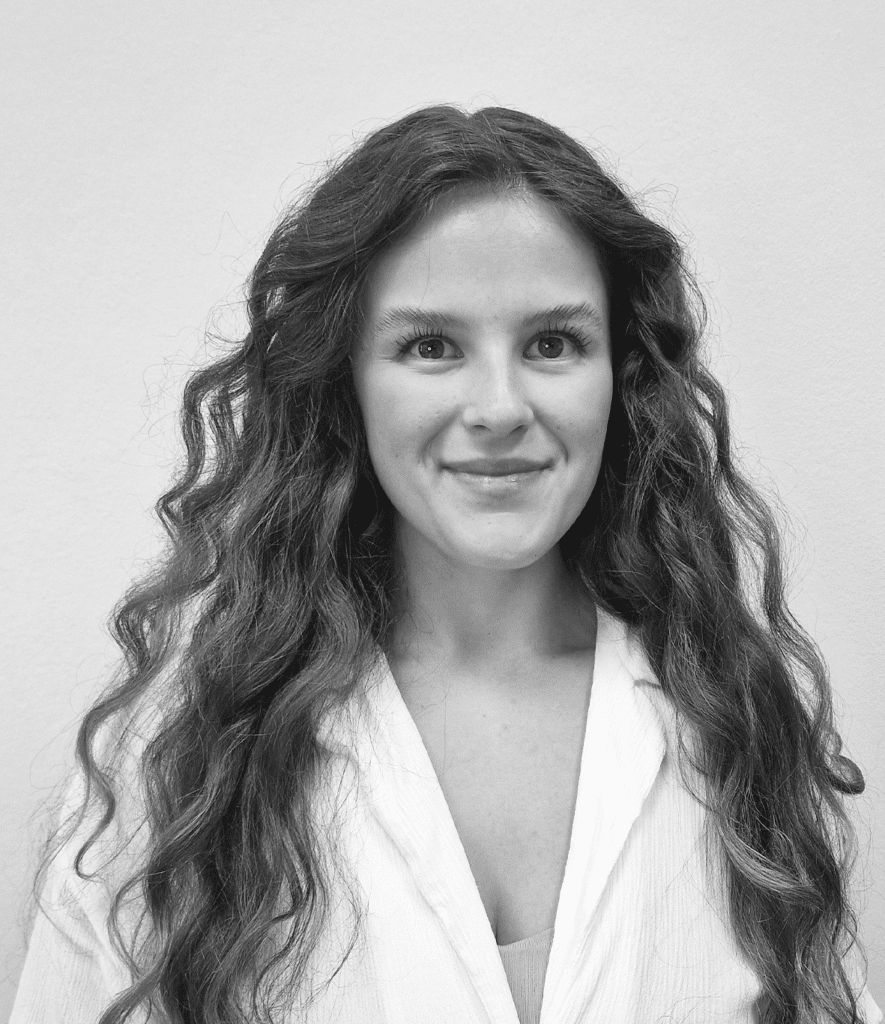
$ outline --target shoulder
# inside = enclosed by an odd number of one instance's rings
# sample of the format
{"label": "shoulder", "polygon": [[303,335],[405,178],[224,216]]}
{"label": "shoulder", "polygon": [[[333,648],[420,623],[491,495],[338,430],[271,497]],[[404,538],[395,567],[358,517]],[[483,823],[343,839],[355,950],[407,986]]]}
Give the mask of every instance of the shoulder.
{"label": "shoulder", "polygon": [[103,905],[105,918],[113,897],[143,863],[149,844],[149,825],[142,761],[150,741],[161,726],[160,702],[153,698],[141,702],[138,707],[104,725],[92,741],[89,770],[78,764],[70,773],[62,788],[55,813],[56,826],[45,857],[41,904],[46,908]]}

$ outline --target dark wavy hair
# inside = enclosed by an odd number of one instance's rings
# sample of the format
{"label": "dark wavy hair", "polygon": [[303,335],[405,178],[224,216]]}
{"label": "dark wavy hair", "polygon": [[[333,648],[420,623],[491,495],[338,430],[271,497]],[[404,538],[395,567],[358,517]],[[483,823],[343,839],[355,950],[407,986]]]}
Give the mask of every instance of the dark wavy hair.
{"label": "dark wavy hair", "polygon": [[[276,1019],[273,979],[284,966],[292,993],[301,985],[330,900],[312,798],[328,760],[317,730],[323,714],[345,702],[391,635],[395,589],[391,509],[371,468],[347,356],[361,323],[361,290],[374,259],[426,217],[438,198],[463,186],[526,190],[552,204],[592,242],[609,284],[615,391],[599,480],[588,504],[560,544],[567,564],[595,602],[633,627],[680,719],[694,728],[709,820],[722,845],[731,927],[763,990],[756,1016],[764,1024],[825,1020],[845,1024],[859,1019],[842,958],[858,940],[848,881],[858,845],[841,797],[863,792],[863,775],[841,752],[825,663],[787,608],[776,520],[734,462],[724,392],[701,362],[704,308],[675,235],[649,218],[583,145],[542,120],[511,109],[421,108],[367,136],[282,216],[249,279],[247,336],[187,382],[181,419],[187,463],[157,509],[171,541],[160,565],[124,597],[112,622],[125,658],[120,674],[81,724],[76,751],[99,819],[76,859],[82,873],[87,851],[120,814],[120,776],[100,754],[99,737],[165,686],[160,723],[138,759],[149,840],[137,871],[118,892],[111,927],[136,979],[102,1016],[100,1024],[120,1024],[148,1007],[175,1024],[217,1024]],[[146,941],[126,944],[119,918],[127,893],[142,901]]]}

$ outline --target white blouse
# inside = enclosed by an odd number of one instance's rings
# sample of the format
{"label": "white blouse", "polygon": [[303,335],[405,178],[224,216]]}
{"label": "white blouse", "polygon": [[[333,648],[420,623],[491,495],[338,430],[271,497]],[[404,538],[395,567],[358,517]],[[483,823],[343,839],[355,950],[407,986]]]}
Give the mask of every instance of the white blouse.
{"label": "white blouse", "polygon": [[[540,1024],[652,1024],[656,1022],[751,1024],[759,985],[731,935],[722,887],[721,860],[704,838],[705,809],[681,781],[677,766],[673,713],[640,648],[620,622],[600,610],[595,663],[571,836],[543,989]],[[446,801],[418,731],[383,658],[365,685],[366,700],[327,720],[322,737],[338,754],[319,813],[345,870],[330,921],[312,958],[313,1002],[291,1004],[288,1024],[518,1024],[517,1012],[497,944]],[[102,1011],[130,981],[105,929],[111,888],[107,880],[80,881],[72,870],[72,845],[52,863],[10,1024],[95,1024]],[[858,956],[847,961],[865,1024],[878,1024],[884,1017],[865,986]],[[330,979],[353,939],[350,955]]]}

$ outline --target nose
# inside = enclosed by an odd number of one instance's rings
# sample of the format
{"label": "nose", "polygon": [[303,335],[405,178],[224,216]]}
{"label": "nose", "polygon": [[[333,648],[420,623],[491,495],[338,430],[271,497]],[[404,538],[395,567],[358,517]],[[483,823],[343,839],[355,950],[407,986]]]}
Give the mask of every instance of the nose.
{"label": "nose", "polygon": [[519,367],[514,365],[511,358],[502,356],[483,359],[474,366],[470,379],[467,400],[463,408],[462,417],[466,427],[476,430],[487,430],[498,436],[504,437],[516,430],[527,427],[535,417],[524,388],[524,383],[520,378]]}

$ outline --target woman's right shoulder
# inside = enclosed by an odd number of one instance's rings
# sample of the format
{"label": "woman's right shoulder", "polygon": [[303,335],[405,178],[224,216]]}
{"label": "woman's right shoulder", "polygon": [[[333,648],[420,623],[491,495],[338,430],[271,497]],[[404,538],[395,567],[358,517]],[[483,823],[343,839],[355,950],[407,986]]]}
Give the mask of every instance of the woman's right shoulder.
{"label": "woman's right shoulder", "polygon": [[59,789],[54,814],[55,825],[45,859],[45,889],[63,891],[68,895],[116,891],[137,869],[146,852],[149,828],[142,759],[150,742],[162,725],[159,703],[143,701],[137,710],[103,724],[91,742],[89,767],[80,762],[69,773]]}
{"label": "woman's right shoulder", "polygon": [[115,997],[132,983],[131,974],[108,925],[113,909],[118,908],[119,934],[125,938],[136,933],[143,916],[139,885],[123,889],[141,868],[147,845],[147,830],[136,748],[119,761],[117,770],[107,775],[116,799],[111,816],[95,779],[78,767],[66,780],[55,808],[55,824],[38,876],[28,952],[19,984],[11,1024],[28,1024],[61,1020],[82,1024],[96,1020]]}

